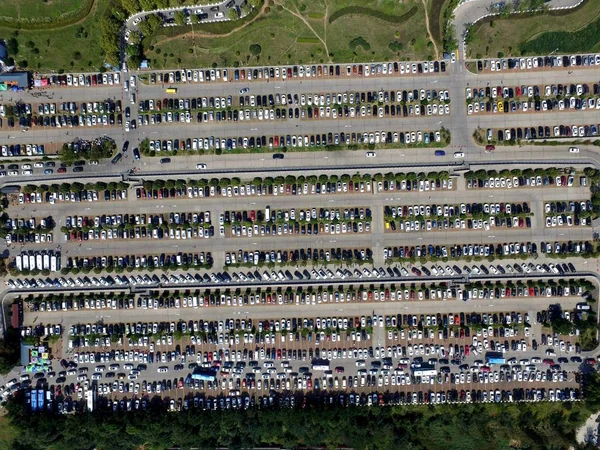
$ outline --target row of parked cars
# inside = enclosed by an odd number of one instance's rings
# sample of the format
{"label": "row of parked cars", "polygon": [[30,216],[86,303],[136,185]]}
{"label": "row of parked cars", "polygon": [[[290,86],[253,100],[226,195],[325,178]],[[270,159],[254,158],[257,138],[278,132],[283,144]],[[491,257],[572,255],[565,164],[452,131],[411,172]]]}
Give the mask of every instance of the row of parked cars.
{"label": "row of parked cars", "polygon": [[595,124],[589,125],[557,125],[553,127],[554,137],[590,137],[598,135],[599,126]]}
{"label": "row of parked cars", "polygon": [[441,142],[441,133],[437,131],[426,132],[420,131],[392,132],[380,131],[371,131],[369,132],[333,132],[309,135],[251,136],[246,136],[234,138],[221,138],[213,136],[199,138],[156,140],[149,140],[149,150],[156,152],[168,152],[178,150],[202,150],[206,151],[216,149],[231,151],[237,149],[248,149],[296,147],[314,147],[338,145],[381,145],[397,143],[406,144],[428,144]]}
{"label": "row of parked cars", "polygon": [[103,269],[111,267],[130,268],[164,268],[168,267],[173,268],[184,266],[198,266],[206,264],[212,265],[212,256],[210,252],[188,253],[179,252],[175,254],[141,255],[108,256],[76,257],[67,257],[65,265],[66,268],[99,268]]}
{"label": "row of parked cars", "polygon": [[467,113],[470,115],[476,113],[512,113],[533,111],[537,112],[541,111],[545,112],[555,110],[563,111],[566,110],[592,110],[600,108],[600,100],[593,98],[582,99],[575,97],[565,97],[564,99],[532,100],[522,100],[511,101],[507,100],[489,101],[474,101],[467,105]]}
{"label": "row of parked cars", "polygon": [[[401,117],[450,114],[450,104],[432,103],[425,105],[382,105],[345,106],[322,107],[310,106],[302,108],[294,107],[259,108],[231,109],[224,111],[207,110],[194,114],[187,111],[173,111],[150,113],[141,113],[138,117],[137,126],[167,123],[204,123],[228,121],[232,122],[257,120],[258,121],[297,119],[325,119],[379,117]],[[130,124],[132,129],[136,129],[134,120]]]}
{"label": "row of parked cars", "polygon": [[100,85],[108,85],[108,86],[120,84],[121,80],[119,71],[114,73],[90,74],[73,74],[47,75],[45,78],[50,86],[63,86],[88,87]]}
{"label": "row of parked cars", "polygon": [[418,205],[390,206],[388,205],[384,207],[384,214],[392,218],[415,217],[451,217],[466,216],[484,214],[496,215],[526,214],[530,214],[530,208],[527,202],[521,203],[470,203],[433,205]]}
{"label": "row of parked cars", "polygon": [[569,254],[590,253],[594,251],[594,245],[589,241],[579,241],[557,242],[546,242],[542,241],[540,245],[540,252],[548,254]]}
{"label": "row of parked cars", "polygon": [[545,68],[593,67],[600,64],[600,54],[592,54],[588,55],[569,55],[557,56],[508,58],[496,60],[484,61],[480,60],[476,62],[479,71],[490,68],[491,72],[507,70],[533,70]]}
{"label": "row of parked cars", "polygon": [[45,155],[45,149],[44,144],[7,144],[0,147],[1,154],[3,157],[18,156],[28,156]]}
{"label": "row of parked cars", "polygon": [[206,225],[211,223],[211,215],[209,211],[202,212],[173,212],[166,214],[120,214],[93,216],[66,216],[65,221],[65,227],[68,229],[99,228],[124,225],[148,225],[159,226],[164,224],[175,225]]}
{"label": "row of parked cars", "polygon": [[241,249],[237,252],[225,252],[225,265],[234,265],[249,264],[254,265],[275,263],[280,264],[296,264],[300,261],[311,261],[315,264],[327,264],[333,262],[346,262],[351,265],[354,261],[370,261],[372,258],[372,252],[370,248],[360,249],[338,248],[327,249],[314,249],[310,248],[306,249],[261,251],[246,251]]}
{"label": "row of parked cars", "polygon": [[260,95],[240,95],[237,99],[232,96],[223,97],[172,98],[141,100],[138,105],[138,112],[143,113],[162,110],[194,111],[206,109],[212,110],[227,109],[232,108],[294,106],[310,106],[333,107],[337,105],[355,105],[359,107],[365,104],[380,103],[414,103],[437,101],[445,102],[450,101],[449,90],[423,89],[387,91],[383,90],[367,92],[350,91],[327,93],[302,94],[292,93]]}
{"label": "row of parked cars", "polygon": [[597,83],[592,84],[592,89],[587,83],[571,84],[556,84],[541,86],[536,85],[506,86],[490,86],[478,88],[466,87],[466,99],[468,100],[505,98],[503,99],[518,99],[522,97],[534,98],[555,97],[568,98],[572,96],[576,96],[580,97],[587,94],[600,95],[600,85]]}
{"label": "row of parked cars", "polygon": [[[457,390],[451,389],[443,392],[421,391],[410,393],[401,392],[389,393],[338,393],[321,390],[317,393],[299,394],[280,394],[273,391],[269,396],[242,394],[207,396],[203,394],[190,395],[183,399],[166,400],[158,395],[152,398],[148,396],[117,399],[109,399],[100,395],[97,404],[97,409],[118,412],[159,408],[170,411],[188,410],[192,408],[206,411],[282,408],[303,408],[309,405],[317,406],[336,405],[352,407],[446,403],[498,402],[547,401],[552,398],[556,401],[576,401],[583,398],[581,390],[569,388],[552,390],[553,396],[544,389],[515,388],[511,390]],[[61,414],[82,413],[87,409],[86,402],[68,397],[62,397],[52,402],[52,409]]]}
{"label": "row of parked cars", "polygon": [[429,61],[408,63],[402,62],[344,65],[297,65],[289,67],[273,67],[238,69],[213,69],[199,70],[181,69],[176,71],[164,73],[150,73],[150,84],[175,83],[183,83],[243,81],[278,79],[283,80],[291,79],[351,76],[367,77],[372,76],[385,76],[410,75],[445,72],[447,66],[445,61]]}
{"label": "row of parked cars", "polygon": [[[568,175],[558,175],[555,177],[545,175],[543,176],[540,175],[528,177],[524,176],[518,176],[508,177],[500,176],[476,179],[467,179],[466,184],[467,189],[489,188],[491,189],[506,188],[508,189],[522,187],[569,187],[573,186],[575,182],[575,177],[573,173]],[[580,184],[585,186],[585,176],[580,177]]]}

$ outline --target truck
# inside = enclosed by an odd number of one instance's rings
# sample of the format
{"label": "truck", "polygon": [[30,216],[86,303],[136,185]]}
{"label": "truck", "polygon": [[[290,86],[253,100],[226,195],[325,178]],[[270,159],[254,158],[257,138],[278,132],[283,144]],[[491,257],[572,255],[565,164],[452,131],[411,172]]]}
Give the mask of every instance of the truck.
{"label": "truck", "polygon": [[34,391],[29,392],[30,400],[31,411],[34,412],[37,410],[37,394],[36,390],[32,390]]}
{"label": "truck", "polygon": [[50,258],[50,271],[52,272],[56,272],[58,269],[58,264],[57,259],[59,258],[55,255],[52,255]]}
{"label": "truck", "polygon": [[43,268],[43,257],[42,255],[38,253],[36,256],[36,269],[38,270],[42,270]]}
{"label": "truck", "polygon": [[330,364],[329,360],[325,359],[314,359],[311,366],[313,371],[314,370],[325,371],[330,371]]}
{"label": "truck", "polygon": [[19,272],[20,271],[24,268],[23,267],[22,265],[23,259],[22,255],[17,255],[15,258],[15,266]]}
{"label": "truck", "polygon": [[46,252],[43,256],[43,270],[49,270],[50,266],[50,257]]}
{"label": "truck", "polygon": [[271,218],[271,213],[270,206],[267,205],[265,208],[265,222],[270,222]]}

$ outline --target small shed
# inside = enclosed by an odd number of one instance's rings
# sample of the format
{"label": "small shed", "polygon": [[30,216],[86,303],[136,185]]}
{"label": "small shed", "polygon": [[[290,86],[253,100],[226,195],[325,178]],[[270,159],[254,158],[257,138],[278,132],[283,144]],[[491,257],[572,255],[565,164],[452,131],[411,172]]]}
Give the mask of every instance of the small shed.
{"label": "small shed", "polygon": [[30,352],[35,349],[35,346],[27,344],[23,342],[21,342],[20,347],[20,357],[21,365],[23,366],[27,366],[30,362]]}

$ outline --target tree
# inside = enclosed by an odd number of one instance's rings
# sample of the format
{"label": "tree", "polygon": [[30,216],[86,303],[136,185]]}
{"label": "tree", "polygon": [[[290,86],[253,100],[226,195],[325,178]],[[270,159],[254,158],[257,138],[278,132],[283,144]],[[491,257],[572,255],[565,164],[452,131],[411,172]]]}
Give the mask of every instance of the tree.
{"label": "tree", "polygon": [[230,7],[227,11],[226,17],[231,21],[236,20],[240,17],[239,16],[237,8],[233,7],[231,9]]}
{"label": "tree", "polygon": [[142,34],[146,36],[152,35],[155,32],[160,28],[162,22],[156,14],[152,14],[148,16],[147,15],[146,19],[141,22],[138,27]]}
{"label": "tree", "polygon": [[573,329],[573,324],[568,320],[562,317],[554,317],[551,323],[553,331],[559,334],[568,335]]}
{"label": "tree", "polygon": [[128,58],[129,64],[132,68],[138,68],[143,58],[142,50],[140,45],[126,45],[125,52]]}
{"label": "tree", "polygon": [[153,0],[139,0],[139,4],[141,8],[141,10],[146,11],[150,11],[156,9],[156,2]]}
{"label": "tree", "polygon": [[174,17],[175,23],[180,26],[185,25],[187,22],[187,17],[185,13],[183,11],[179,10],[180,11],[176,11]]}
{"label": "tree", "polygon": [[19,46],[18,42],[16,38],[12,37],[6,42],[7,46],[7,50],[9,54],[13,57],[17,55],[19,50]]}
{"label": "tree", "polygon": [[141,11],[141,9],[140,4],[138,0],[121,0],[122,5],[127,11],[130,15],[137,13],[137,12]]}
{"label": "tree", "polygon": [[252,55],[256,56],[260,55],[262,51],[262,47],[258,44],[252,44],[249,46],[249,50]]}
{"label": "tree", "polygon": [[99,25],[101,33],[100,40],[100,45],[105,55],[105,58],[108,63],[118,66],[119,64],[119,39],[121,26],[121,22],[114,17],[105,15],[101,17]]}

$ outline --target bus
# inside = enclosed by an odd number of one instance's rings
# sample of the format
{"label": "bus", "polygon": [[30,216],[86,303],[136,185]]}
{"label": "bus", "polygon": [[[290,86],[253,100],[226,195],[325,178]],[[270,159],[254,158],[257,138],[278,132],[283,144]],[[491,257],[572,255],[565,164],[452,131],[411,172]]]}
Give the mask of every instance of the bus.
{"label": "bus", "polygon": [[179,91],[178,90],[177,88],[170,87],[172,88],[167,88],[166,91],[167,94],[175,94]]}

